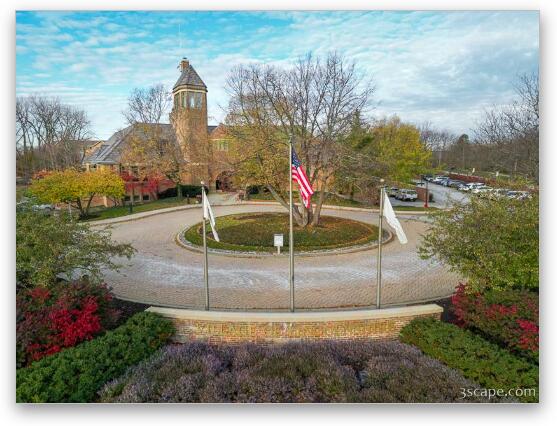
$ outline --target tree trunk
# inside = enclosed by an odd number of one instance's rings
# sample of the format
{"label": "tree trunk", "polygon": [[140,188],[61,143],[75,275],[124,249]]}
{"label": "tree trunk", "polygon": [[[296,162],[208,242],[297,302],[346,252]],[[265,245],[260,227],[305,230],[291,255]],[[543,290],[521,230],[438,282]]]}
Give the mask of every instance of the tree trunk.
{"label": "tree trunk", "polygon": [[89,211],[91,203],[95,194],[91,194],[91,195],[87,203],[85,210],[85,216],[86,218],[89,214]]}
{"label": "tree trunk", "polygon": [[320,216],[323,203],[325,200],[327,195],[325,186],[323,186],[319,194],[316,205],[314,211],[312,220],[311,225],[316,227],[319,223]]}
{"label": "tree trunk", "polygon": [[[266,187],[271,193],[277,202],[278,202],[289,211],[289,203],[285,201],[277,191],[270,185],[266,185]],[[304,219],[297,206],[294,203],[293,208],[293,217],[299,227],[304,227],[307,225],[307,222],[304,222]]]}
{"label": "tree trunk", "polygon": [[85,215],[84,210],[82,205],[81,200],[82,199],[78,198],[77,197],[76,204],[78,208],[80,213],[80,217],[85,217]]}
{"label": "tree trunk", "polygon": [[177,196],[179,200],[182,200],[183,196],[182,189],[182,187],[179,181],[178,183],[176,183],[177,192]]}

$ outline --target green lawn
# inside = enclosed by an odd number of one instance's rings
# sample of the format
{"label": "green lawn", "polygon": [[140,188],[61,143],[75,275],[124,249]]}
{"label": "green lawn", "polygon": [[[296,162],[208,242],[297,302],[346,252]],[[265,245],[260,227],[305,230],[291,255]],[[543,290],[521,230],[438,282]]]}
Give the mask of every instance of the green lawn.
{"label": "green lawn", "polygon": [[[288,215],[284,213],[247,213],[235,215],[221,216],[216,219],[216,226],[221,242],[214,241],[208,226],[208,246],[212,248],[241,251],[250,251],[273,252],[277,250],[273,245],[273,234],[278,233],[284,234],[284,250],[288,245]],[[336,217],[322,216],[319,226],[302,228],[295,226],[294,235],[297,250],[304,251],[339,248],[368,243],[377,239],[377,227],[360,222]],[[202,245],[201,223],[188,228],[185,233],[185,239],[196,245]]]}
{"label": "green lawn", "polygon": [[[167,198],[153,201],[143,204],[136,204],[133,208],[133,214],[137,213],[185,205],[187,205],[187,198],[179,199],[176,197]],[[102,207],[96,207],[91,209],[91,217],[83,220],[90,221],[113,218],[130,215],[129,206],[117,206],[108,208]],[[190,199],[190,203],[194,203],[195,199]]]}

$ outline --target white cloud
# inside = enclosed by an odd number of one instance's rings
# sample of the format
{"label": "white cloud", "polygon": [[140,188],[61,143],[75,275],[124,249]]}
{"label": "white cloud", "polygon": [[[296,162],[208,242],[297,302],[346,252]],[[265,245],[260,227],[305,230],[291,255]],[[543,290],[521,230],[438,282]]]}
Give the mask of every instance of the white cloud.
{"label": "white cloud", "polygon": [[[98,133],[106,138],[123,124],[120,113],[125,107],[127,94],[131,88],[145,86],[161,82],[171,87],[178,77],[177,63],[186,54],[209,88],[209,114],[221,121],[228,100],[224,87],[227,74],[234,65],[256,61],[284,65],[309,51],[322,55],[334,49],[357,61],[361,73],[376,82],[377,115],[398,113],[403,120],[426,121],[461,132],[468,131],[485,108],[492,104],[507,102],[512,95],[512,81],[518,73],[531,71],[537,63],[538,35],[537,16],[532,14],[485,12],[434,13],[420,12],[408,14],[339,12],[335,13],[263,12],[252,14],[253,20],[268,17],[283,24],[278,26],[262,20],[261,25],[248,31],[239,21],[245,14],[214,15],[217,30],[192,25],[200,14],[157,14],[141,13],[93,16],[90,20],[78,19],[75,14],[57,13],[37,14],[41,25],[17,24],[17,55],[29,59],[34,72],[26,66],[24,76],[52,75],[51,83],[28,87],[18,74],[18,90],[53,92],[60,89],[59,95],[70,102],[79,102],[90,114]],[[56,82],[65,80],[73,82],[65,89]],[[178,25],[182,26],[182,49],[178,35]],[[88,80],[81,80],[84,71]]]}

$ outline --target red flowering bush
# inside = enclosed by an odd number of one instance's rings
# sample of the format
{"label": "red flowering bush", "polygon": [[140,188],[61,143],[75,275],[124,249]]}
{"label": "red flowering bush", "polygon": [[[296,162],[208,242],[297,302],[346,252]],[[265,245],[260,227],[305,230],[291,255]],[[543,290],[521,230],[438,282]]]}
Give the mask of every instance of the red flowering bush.
{"label": "red flowering bush", "polygon": [[17,367],[23,367],[46,356],[59,352],[61,349],[74,346],[81,342],[91,339],[105,330],[114,326],[120,313],[112,307],[112,297],[107,287],[85,281],[79,281],[71,283],[60,283],[50,288],[39,287],[20,291],[17,296]]}
{"label": "red flowering bush", "polygon": [[526,358],[537,362],[539,354],[539,305],[538,294],[533,292],[512,290],[477,292],[468,292],[465,284],[460,284],[452,300],[455,323],[461,327],[471,329],[480,333],[491,340]]}

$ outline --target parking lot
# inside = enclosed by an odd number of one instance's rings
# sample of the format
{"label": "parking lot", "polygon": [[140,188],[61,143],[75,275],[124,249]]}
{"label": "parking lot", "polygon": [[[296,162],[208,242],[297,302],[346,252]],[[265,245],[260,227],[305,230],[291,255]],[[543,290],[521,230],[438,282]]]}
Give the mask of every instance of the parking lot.
{"label": "parking lot", "polygon": [[[440,185],[429,183],[428,188],[429,191],[433,196],[434,203],[430,203],[430,206],[440,208],[446,208],[454,201],[467,201],[470,197],[468,193],[461,192],[453,188],[447,187]],[[413,202],[396,200],[394,197],[390,197],[391,204],[394,206],[412,206],[423,207],[424,202],[419,200]]]}

